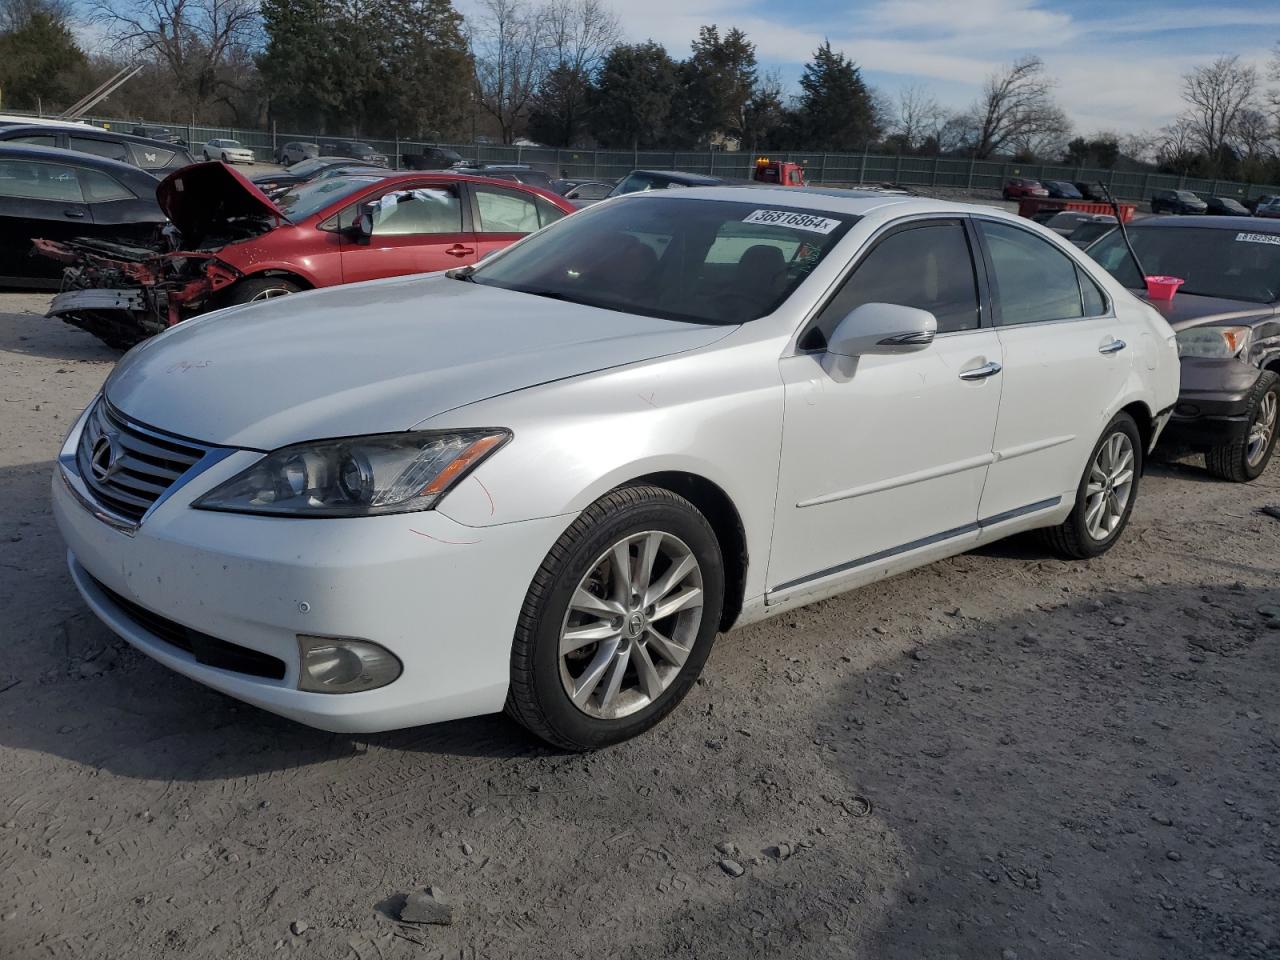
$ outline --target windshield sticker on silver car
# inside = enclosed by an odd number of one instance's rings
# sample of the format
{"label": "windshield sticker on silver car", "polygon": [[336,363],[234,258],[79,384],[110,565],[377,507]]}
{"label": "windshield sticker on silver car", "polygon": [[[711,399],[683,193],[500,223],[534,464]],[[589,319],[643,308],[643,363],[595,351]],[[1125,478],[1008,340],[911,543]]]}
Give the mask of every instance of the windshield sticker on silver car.
{"label": "windshield sticker on silver car", "polygon": [[743,222],[748,223],[784,226],[824,234],[828,234],[839,226],[841,221],[835,219],[783,210],[757,209],[744,218]]}
{"label": "windshield sticker on silver car", "polygon": [[1236,235],[1236,241],[1241,242],[1260,243],[1274,245],[1280,245],[1280,234],[1266,234],[1241,232]]}

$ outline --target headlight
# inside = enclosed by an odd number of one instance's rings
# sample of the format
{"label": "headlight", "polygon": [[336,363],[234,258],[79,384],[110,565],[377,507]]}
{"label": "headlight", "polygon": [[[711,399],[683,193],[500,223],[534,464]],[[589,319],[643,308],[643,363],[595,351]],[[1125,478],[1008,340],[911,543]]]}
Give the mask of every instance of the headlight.
{"label": "headlight", "polygon": [[429,510],[450,488],[512,436],[507,430],[486,429],[456,433],[412,432],[303,443],[277,450],[193,502],[199,509],[298,517],[353,517]]}
{"label": "headlight", "polygon": [[1223,326],[1208,325],[1190,328],[1177,333],[1177,342],[1180,357],[1206,358],[1232,358],[1247,350],[1251,337],[1251,328],[1246,326]]}

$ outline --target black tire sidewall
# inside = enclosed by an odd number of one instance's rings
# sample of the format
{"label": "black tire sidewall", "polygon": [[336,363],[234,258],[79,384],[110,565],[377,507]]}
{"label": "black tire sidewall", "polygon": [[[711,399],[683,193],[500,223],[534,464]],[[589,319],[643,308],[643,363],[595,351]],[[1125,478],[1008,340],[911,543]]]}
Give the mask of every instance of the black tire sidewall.
{"label": "black tire sidewall", "polygon": [[[1247,482],[1255,480],[1264,473],[1272,457],[1280,430],[1273,428],[1271,439],[1264,456],[1256,467],[1248,463],[1248,438],[1241,445],[1240,455],[1242,472]],[[1249,425],[1251,429],[1261,403],[1268,393],[1275,393],[1280,401],[1280,378],[1264,370],[1260,378],[1262,385],[1249,409]]]}
{"label": "black tire sidewall", "polygon": [[236,284],[226,291],[225,298],[225,305],[239,305],[251,303],[254,298],[266,290],[275,289],[285,289],[289,294],[300,292],[300,288],[295,284],[284,278],[268,277],[251,277]]}
{"label": "black tire sidewall", "polygon": [[[1138,496],[1145,454],[1140,431],[1132,417],[1126,413],[1119,413],[1110,421],[1090,453],[1077,489],[1075,505],[1067,522],[1074,526],[1076,537],[1083,552],[1090,557],[1099,556],[1111,548],[1123,534],[1127,527]],[[1092,466],[1104,444],[1118,431],[1122,430],[1128,435],[1134,450],[1134,476],[1127,504],[1120,521],[1105,540],[1097,540],[1088,531],[1085,518],[1088,509],[1086,491]]]}
{"label": "black tire sidewall", "polygon": [[[562,739],[590,749],[630,739],[657,723],[680,702],[697,679],[714,643],[724,599],[724,571],[719,545],[709,524],[691,505],[682,508],[671,503],[653,500],[617,509],[596,524],[587,536],[578,541],[553,573],[554,581],[537,614],[532,664],[534,685],[544,718]],[[588,716],[571,703],[560,678],[559,646],[561,629],[571,596],[590,566],[613,544],[624,537],[648,530],[659,530],[678,536],[693,552],[701,568],[704,596],[703,617],[695,644],[680,674],[653,704],[618,720],[602,720]]]}

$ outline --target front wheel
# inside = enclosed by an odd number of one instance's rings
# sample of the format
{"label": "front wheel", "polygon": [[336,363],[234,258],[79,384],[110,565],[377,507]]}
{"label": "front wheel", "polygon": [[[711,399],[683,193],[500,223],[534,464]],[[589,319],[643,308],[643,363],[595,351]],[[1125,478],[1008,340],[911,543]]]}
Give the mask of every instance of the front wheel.
{"label": "front wheel", "polygon": [[587,508],[552,547],[529,587],[514,638],[506,712],[536,735],[559,747],[585,751],[626,740],[654,726],[680,702],[698,677],[717,633],[724,600],[724,574],[719,544],[707,520],[690,502],[663,487],[638,486],[616,489]]}
{"label": "front wheel", "polygon": [[1217,478],[1233,482],[1247,482],[1257,479],[1265,470],[1273,454],[1277,437],[1277,414],[1280,407],[1280,378],[1273,371],[1262,371],[1252,390],[1248,416],[1249,428],[1245,435],[1235,440],[1210,449],[1205,455],[1206,467]]}
{"label": "front wheel", "polygon": [[1062,525],[1044,530],[1044,537],[1051,548],[1067,559],[1085,559],[1100,556],[1113,546],[1127,525],[1135,502],[1141,473],[1143,452],[1141,436],[1132,417],[1121,411],[1106,427],[1092,452],[1078,487],[1074,507]]}
{"label": "front wheel", "polygon": [[263,277],[244,280],[230,288],[224,296],[224,305],[235,305],[251,303],[299,292],[302,288],[289,280],[279,277]]}

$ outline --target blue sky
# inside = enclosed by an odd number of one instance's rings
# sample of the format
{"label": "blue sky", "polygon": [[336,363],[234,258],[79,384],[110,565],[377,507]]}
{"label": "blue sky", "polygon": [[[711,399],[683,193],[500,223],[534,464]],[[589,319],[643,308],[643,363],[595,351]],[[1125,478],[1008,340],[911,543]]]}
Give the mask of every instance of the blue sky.
{"label": "blue sky", "polygon": [[793,88],[806,59],[825,36],[862,66],[869,81],[891,95],[906,84],[923,84],[946,106],[961,107],[971,102],[988,72],[1026,52],[1040,54],[1058,83],[1057,96],[1079,131],[1116,130],[1122,133],[1157,129],[1180,112],[1179,76],[1193,66],[1230,52],[1265,69],[1280,36],[1280,4],[1273,0],[1228,0],[1219,4],[1192,0],[890,0],[617,0],[614,4],[630,40],[654,39],[665,44],[673,56],[684,56],[700,23],[742,27],[756,44],[761,64],[779,70],[788,86]]}

